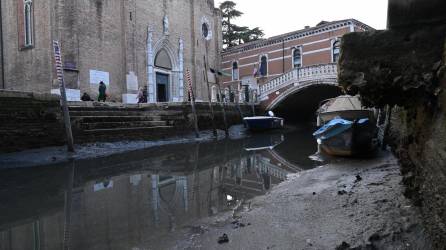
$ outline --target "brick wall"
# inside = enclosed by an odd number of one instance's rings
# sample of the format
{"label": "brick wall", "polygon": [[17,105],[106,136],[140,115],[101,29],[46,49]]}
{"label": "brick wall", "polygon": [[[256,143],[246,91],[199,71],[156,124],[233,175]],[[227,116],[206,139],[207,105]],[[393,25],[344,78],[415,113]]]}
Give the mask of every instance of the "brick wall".
{"label": "brick wall", "polygon": [[[10,152],[42,147],[64,145],[66,136],[58,97],[52,95],[9,91],[0,91],[0,138],[2,138],[0,145],[0,152]],[[114,131],[107,131],[107,133],[99,133],[88,134],[84,132],[82,123],[77,122],[72,113],[72,124],[74,139],[76,144],[99,141],[140,140],[154,140],[191,133],[194,129],[190,105],[179,103],[166,105],[146,104],[137,105],[103,104],[89,102],[87,103],[71,103],[70,109],[82,112],[89,112],[88,116],[92,116],[92,112],[96,112],[98,116],[104,115],[99,112],[119,112],[115,115],[123,117],[121,122],[126,122],[126,128],[139,127],[138,121],[125,119],[129,112],[135,112],[142,117],[156,117],[161,121],[165,121],[168,128],[156,128],[150,131],[144,130],[122,131],[118,133]],[[199,130],[212,130],[211,114],[207,103],[197,103],[196,107],[199,120]],[[239,110],[235,104],[230,104],[226,106],[228,126],[242,123]],[[215,121],[218,129],[224,129],[223,112],[219,104],[214,103]],[[241,110],[244,116],[252,116],[252,107],[241,104]]]}
{"label": "brick wall", "polygon": [[[222,54],[222,68],[224,72],[230,75],[232,74],[232,62],[238,61],[240,80],[244,77],[251,77],[255,67],[259,65],[261,55],[268,55],[268,74],[267,81],[293,69],[293,52],[295,47],[301,47],[302,54],[301,55],[303,67],[312,65],[332,63],[332,41],[343,36],[345,34],[354,31],[364,31],[361,23],[352,20],[335,22],[315,27],[252,43],[231,48]],[[232,76],[226,76],[222,81],[227,85],[232,83]],[[297,34],[301,34],[301,36],[296,38],[289,38]],[[319,32],[313,32],[319,28],[323,29]],[[345,26],[335,26],[341,24]]]}
{"label": "brick wall", "polygon": [[[174,1],[146,0],[96,0],[92,1],[48,0],[33,1],[34,11],[34,47],[22,50],[23,18],[21,14],[23,0],[2,1],[3,30],[5,45],[5,60],[8,62],[5,67],[6,83],[5,89],[19,91],[50,93],[50,90],[56,88],[51,42],[55,39],[61,41],[63,59],[66,64],[65,74],[67,87],[78,89],[93,96],[97,96],[98,84],[90,84],[90,70],[110,72],[110,85],[107,89],[113,100],[120,101],[123,93],[127,93],[126,76],[131,70],[138,78],[139,87],[147,85],[147,31],[149,27],[153,32],[153,45],[164,38],[172,45],[172,51],[178,54],[180,37],[184,42],[184,69],[190,69],[196,85],[196,92],[198,99],[207,100],[203,78],[203,58],[206,44],[202,38],[201,24],[205,17],[208,21],[214,37],[207,44],[207,53],[211,67],[219,68],[219,54],[221,47],[221,16],[209,0]],[[169,36],[163,37],[163,19],[166,14],[169,19]]]}
{"label": "brick wall", "polygon": [[1,140],[0,147],[0,152],[4,152],[15,151],[28,148],[36,148],[46,146],[63,145],[65,140],[64,132],[59,105],[59,101],[56,97],[49,95],[26,93],[22,93],[6,91],[0,91],[0,136]]}

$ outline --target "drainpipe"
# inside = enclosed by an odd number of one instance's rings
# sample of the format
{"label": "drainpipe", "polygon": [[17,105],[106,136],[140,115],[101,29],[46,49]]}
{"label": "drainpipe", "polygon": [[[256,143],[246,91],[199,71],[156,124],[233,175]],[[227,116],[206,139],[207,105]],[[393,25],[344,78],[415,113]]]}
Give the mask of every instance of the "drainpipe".
{"label": "drainpipe", "polygon": [[0,1],[0,54],[1,54],[0,58],[1,76],[2,85],[2,89],[5,89],[6,85],[5,80],[4,66],[4,62],[3,37],[3,24],[2,5],[2,1]]}

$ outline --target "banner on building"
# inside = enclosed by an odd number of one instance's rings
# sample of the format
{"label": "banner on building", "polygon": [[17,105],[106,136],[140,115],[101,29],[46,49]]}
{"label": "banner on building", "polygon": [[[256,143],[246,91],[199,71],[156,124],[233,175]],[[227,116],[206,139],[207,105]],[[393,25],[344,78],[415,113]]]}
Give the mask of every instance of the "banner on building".
{"label": "banner on building", "polygon": [[96,70],[90,70],[90,84],[98,84],[102,81],[103,82],[108,86],[110,83],[109,72],[107,72]]}

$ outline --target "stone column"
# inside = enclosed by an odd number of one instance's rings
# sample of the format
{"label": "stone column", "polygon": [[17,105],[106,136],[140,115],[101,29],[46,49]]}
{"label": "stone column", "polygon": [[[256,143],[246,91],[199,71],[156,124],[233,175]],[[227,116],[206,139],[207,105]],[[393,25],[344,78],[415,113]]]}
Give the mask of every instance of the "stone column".
{"label": "stone column", "polygon": [[147,78],[148,98],[148,103],[154,103],[156,102],[155,91],[155,82],[154,67],[153,62],[154,64],[154,59],[152,43],[153,38],[153,32],[148,27],[147,46]]}
{"label": "stone column", "polygon": [[178,58],[179,66],[179,70],[178,75],[179,73],[178,92],[178,100],[179,102],[183,102],[184,100],[184,43],[181,37],[179,40],[179,51],[178,55],[179,59]]}

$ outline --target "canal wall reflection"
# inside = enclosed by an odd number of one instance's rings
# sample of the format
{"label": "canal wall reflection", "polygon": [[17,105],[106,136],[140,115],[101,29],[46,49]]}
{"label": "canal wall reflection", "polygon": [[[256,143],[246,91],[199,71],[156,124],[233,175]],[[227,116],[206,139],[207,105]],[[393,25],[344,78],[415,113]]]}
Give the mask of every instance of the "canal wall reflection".
{"label": "canal wall reflection", "polygon": [[[196,220],[232,209],[238,201],[250,199],[255,196],[265,194],[273,186],[285,180],[288,174],[297,172],[302,169],[278,155],[273,149],[284,141],[285,137],[280,135],[270,135],[235,141],[223,141],[199,144],[175,145],[141,151],[89,161],[82,161],[33,170],[21,170],[7,171],[0,179],[9,179],[8,185],[15,185],[15,188],[1,189],[0,196],[3,201],[0,209],[0,250],[13,249],[125,249],[150,247],[155,249],[166,243],[170,236],[185,225],[192,225]],[[25,175],[29,182],[21,183]]]}

